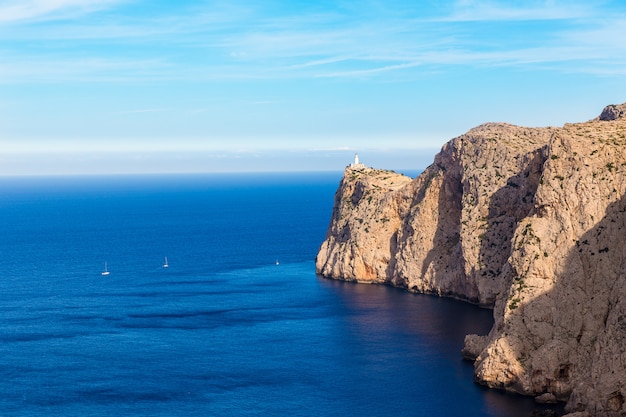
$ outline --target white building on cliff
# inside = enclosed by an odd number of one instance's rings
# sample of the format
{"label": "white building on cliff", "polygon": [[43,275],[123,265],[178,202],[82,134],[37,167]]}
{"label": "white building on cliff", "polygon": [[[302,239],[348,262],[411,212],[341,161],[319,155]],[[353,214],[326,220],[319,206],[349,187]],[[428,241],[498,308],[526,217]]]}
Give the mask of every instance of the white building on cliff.
{"label": "white building on cliff", "polygon": [[354,163],[350,164],[350,168],[355,169],[362,169],[367,167],[362,163],[359,162],[359,158],[358,153],[355,153]]}

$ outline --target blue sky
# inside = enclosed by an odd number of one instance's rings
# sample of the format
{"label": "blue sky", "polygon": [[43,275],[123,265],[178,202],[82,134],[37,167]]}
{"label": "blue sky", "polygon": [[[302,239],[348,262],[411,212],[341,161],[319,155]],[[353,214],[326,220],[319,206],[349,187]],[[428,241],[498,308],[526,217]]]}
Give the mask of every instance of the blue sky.
{"label": "blue sky", "polygon": [[358,150],[364,163],[383,169],[424,169],[444,142],[483,122],[501,121],[530,126],[553,126],[595,118],[606,104],[626,102],[626,1],[429,1],[365,0],[361,1],[233,0],[227,2],[192,0],[0,0],[0,175],[16,174],[308,170],[341,170]]}

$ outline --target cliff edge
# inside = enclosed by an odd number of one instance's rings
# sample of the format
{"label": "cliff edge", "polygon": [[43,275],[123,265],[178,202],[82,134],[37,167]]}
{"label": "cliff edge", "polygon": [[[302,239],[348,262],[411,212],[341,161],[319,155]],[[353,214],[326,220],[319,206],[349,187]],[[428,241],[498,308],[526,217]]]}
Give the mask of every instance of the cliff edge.
{"label": "cliff edge", "polygon": [[567,402],[567,411],[606,417],[626,415],[626,104],[607,106],[598,118],[557,128],[529,128],[500,123],[486,123],[446,143],[431,165],[415,180],[389,171],[347,167],[335,197],[335,204],[329,229],[316,259],[317,272],[330,278],[394,285],[413,291],[457,298],[494,309],[495,322],[489,336],[468,335],[463,355],[475,361],[475,381],[490,387]]}

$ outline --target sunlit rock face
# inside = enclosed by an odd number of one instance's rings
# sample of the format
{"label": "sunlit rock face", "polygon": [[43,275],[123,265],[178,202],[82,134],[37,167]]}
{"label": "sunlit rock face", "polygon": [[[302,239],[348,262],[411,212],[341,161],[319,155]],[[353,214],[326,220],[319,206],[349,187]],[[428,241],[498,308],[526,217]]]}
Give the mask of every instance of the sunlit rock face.
{"label": "sunlit rock face", "polygon": [[475,359],[475,378],[480,384],[530,395],[550,394],[567,403],[568,411],[582,411],[601,416],[616,416],[626,412],[626,227],[626,104],[607,106],[597,119],[556,128],[527,128],[493,122],[479,126],[445,144],[433,163],[415,180],[389,171],[347,168],[336,194],[332,220],[316,261],[318,273],[330,278],[389,284],[415,291],[453,297],[494,308],[495,325],[489,335],[469,337],[464,355]]}

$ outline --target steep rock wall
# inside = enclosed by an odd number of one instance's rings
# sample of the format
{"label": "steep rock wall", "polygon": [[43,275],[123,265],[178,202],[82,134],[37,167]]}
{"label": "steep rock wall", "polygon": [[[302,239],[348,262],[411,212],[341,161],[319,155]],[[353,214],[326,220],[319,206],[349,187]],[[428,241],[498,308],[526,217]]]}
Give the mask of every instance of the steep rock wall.
{"label": "steep rock wall", "polygon": [[398,191],[412,182],[409,177],[390,171],[347,167],[336,194],[331,220],[326,238],[319,251],[317,258],[317,271],[324,276],[354,281],[382,283],[390,281],[388,267],[391,255],[395,250],[395,243],[397,231],[401,222],[402,214],[409,204]]}
{"label": "steep rock wall", "polygon": [[626,160],[626,105],[608,106],[597,119],[560,128],[527,128],[490,122],[446,143],[431,165],[416,180],[383,171],[347,169],[337,194],[329,231],[317,257],[317,269],[323,276],[367,282],[386,283],[415,291],[459,298],[494,308],[495,325],[488,336],[468,336],[463,355],[475,359],[475,378],[481,384],[529,395],[549,394],[568,403],[568,409],[606,416],[626,414]]}
{"label": "steep rock wall", "polygon": [[495,325],[476,361],[476,379],[489,386],[503,388],[526,394],[536,395],[547,392],[562,400],[568,400],[568,409],[575,411],[585,410],[599,416],[623,415],[626,377],[626,318],[623,300],[626,295],[626,196],[626,124],[623,118],[564,126],[551,137],[541,182],[536,192],[534,210],[520,222],[513,237],[509,264],[513,278],[506,297],[497,298],[494,314]]}

